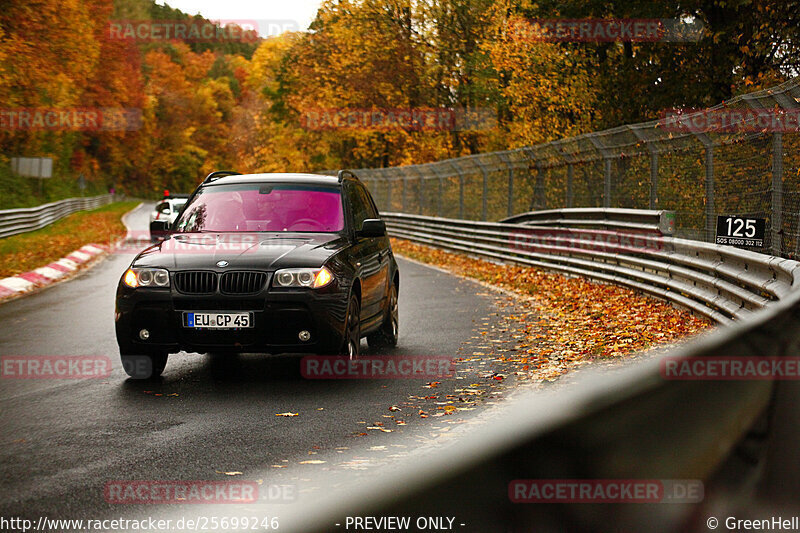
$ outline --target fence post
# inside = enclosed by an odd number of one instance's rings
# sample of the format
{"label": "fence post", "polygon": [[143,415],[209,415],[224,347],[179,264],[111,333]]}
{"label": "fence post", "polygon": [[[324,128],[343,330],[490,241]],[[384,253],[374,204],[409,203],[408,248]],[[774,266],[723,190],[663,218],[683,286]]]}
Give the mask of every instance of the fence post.
{"label": "fence post", "polygon": [[465,184],[464,181],[464,177],[460,168],[451,160],[449,160],[449,164],[454,171],[455,172],[454,176],[457,175],[459,180],[459,214],[458,216],[460,219],[464,219],[465,206],[464,193]]}
{"label": "fence post", "polygon": [[698,132],[694,132],[694,136],[702,143],[705,149],[705,239],[709,242],[713,242],[716,229],[716,223],[715,216],[716,212],[715,203],[714,166],[713,143],[706,133]]}
{"label": "fence post", "polygon": [[536,166],[537,174],[534,186],[534,190],[535,206],[538,211],[546,208],[546,202],[544,180],[545,167],[538,160]]}
{"label": "fence post", "polygon": [[475,157],[471,159],[479,168],[481,171],[483,179],[482,206],[481,216],[481,220],[486,221],[487,219],[488,203],[488,172],[484,164],[480,161],[479,157]]}
{"label": "fence post", "polygon": [[386,206],[385,211],[391,211],[392,191],[392,182],[393,180],[391,176],[387,176],[386,181],[386,188],[387,186],[386,195]]}
{"label": "fence post", "polygon": [[530,205],[528,210],[531,211],[536,210],[542,208],[539,204],[539,198],[540,182],[542,178],[542,166],[538,158],[534,163],[534,167],[536,171],[536,177],[533,181],[533,189],[531,197]]}
{"label": "fence post", "polygon": [[772,186],[771,211],[772,255],[780,256],[782,252],[782,238],[783,184],[782,180],[783,176],[783,153],[782,132],[774,132],[773,137]]}
{"label": "fence post", "polygon": [[710,242],[714,240],[716,224],[715,217],[715,200],[714,167],[713,145],[709,143],[706,147],[705,156],[706,175],[705,179],[706,197],[706,240]]}
{"label": "fence post", "polygon": [[573,188],[574,174],[574,163],[567,163],[567,177],[566,200],[566,208],[572,208],[574,204],[574,192]]}
{"label": "fence post", "polygon": [[[438,178],[438,186],[437,209],[437,216],[442,216],[442,200],[444,191],[443,190],[443,179],[440,175]],[[440,174],[436,170],[437,175]],[[435,167],[433,167],[435,171]]]}
{"label": "fence post", "polygon": [[402,212],[407,213],[407,187],[408,189],[407,177],[404,171],[402,178],[402,186],[403,184],[402,193]]}
{"label": "fence post", "polygon": [[425,180],[423,172],[417,169],[419,175],[419,179],[418,196],[419,194],[418,203],[418,213],[423,216],[424,212],[424,180]]}
{"label": "fence post", "polygon": [[604,182],[603,207],[607,208],[611,207],[611,189],[612,155],[606,147],[593,135],[591,134],[586,136],[603,158],[604,166]]}
{"label": "fence post", "polygon": [[643,128],[639,125],[627,126],[628,130],[636,136],[639,141],[645,143],[650,154],[650,186],[649,209],[656,209],[658,194],[658,152],[654,146],[651,137],[643,132]]}
{"label": "fence post", "polygon": [[654,149],[650,155],[650,194],[649,205],[650,209],[656,209],[658,194],[658,154]]}
{"label": "fence post", "polygon": [[438,169],[438,163],[430,163],[429,165],[438,179],[438,187],[437,210],[437,216],[442,216],[442,208],[443,186],[443,178]]}
{"label": "fence post", "polygon": [[501,152],[499,155],[500,159],[507,165],[508,169],[508,181],[507,212],[507,216],[510,217],[513,215],[514,205],[513,207],[514,183],[514,175],[513,164],[509,157],[507,153]]}

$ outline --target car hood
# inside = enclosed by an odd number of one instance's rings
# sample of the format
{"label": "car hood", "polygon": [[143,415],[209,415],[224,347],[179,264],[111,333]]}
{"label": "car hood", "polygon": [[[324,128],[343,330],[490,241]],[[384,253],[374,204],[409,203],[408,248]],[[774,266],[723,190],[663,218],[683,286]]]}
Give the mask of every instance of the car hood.
{"label": "car hood", "polygon": [[[172,270],[201,269],[244,269],[267,270],[290,267],[321,267],[329,257],[347,245],[347,240],[338,234],[282,233],[186,233],[172,235],[162,242],[149,247],[142,251],[134,261],[134,266],[140,267],[144,266],[166,268]],[[221,260],[228,263],[220,267],[216,266]]]}

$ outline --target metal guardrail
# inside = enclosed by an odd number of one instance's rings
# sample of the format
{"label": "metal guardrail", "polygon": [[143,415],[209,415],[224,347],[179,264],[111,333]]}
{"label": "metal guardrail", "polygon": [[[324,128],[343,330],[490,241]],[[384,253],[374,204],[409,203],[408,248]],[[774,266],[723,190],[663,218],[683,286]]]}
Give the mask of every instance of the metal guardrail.
{"label": "metal guardrail", "polygon": [[66,216],[79,211],[96,208],[113,202],[113,195],[107,194],[93,197],[68,199],[41,205],[36,207],[0,210],[0,238],[6,237],[40,229]]}
{"label": "metal guardrail", "polygon": [[595,228],[618,230],[636,230],[657,232],[663,235],[672,235],[675,231],[675,213],[671,211],[612,208],[569,208],[561,209],[533,211],[511,216],[499,222],[514,224],[527,224],[541,226],[553,226]]}
{"label": "metal guardrail", "polygon": [[[626,286],[669,301],[722,324],[744,317],[789,293],[795,280],[800,263],[725,246],[674,238],[648,230],[651,225],[641,224],[626,231],[468,221],[385,212],[384,216],[390,235],[457,252],[477,255],[494,260],[509,261]],[[546,216],[552,219],[556,212],[549,212]]]}
{"label": "metal guardrail", "polygon": [[[329,531],[346,516],[452,516],[468,530],[492,532],[642,530],[652,531],[705,530],[706,512],[719,511],[742,502],[758,506],[757,494],[766,495],[765,508],[775,515],[770,498],[797,474],[784,466],[794,455],[796,446],[767,447],[765,435],[777,424],[783,434],[797,434],[796,428],[782,428],[770,412],[796,412],[791,394],[779,394],[777,381],[672,381],[661,376],[659,356],[610,375],[599,370],[571,387],[546,393],[528,393],[439,451],[401,460],[391,469],[316,501],[313,511],[303,508],[292,517],[294,531]],[[667,352],[671,359],[686,360],[711,356],[772,357],[794,355],[800,340],[800,263],[737,249],[638,232],[625,232],[478,222],[389,213],[383,216],[392,235],[450,250],[550,269],[632,286],[693,309],[727,325]],[[517,479],[616,480],[690,479],[703,481],[709,491],[704,505],[578,504],[516,504],[509,499],[510,482]],[[533,235],[536,241],[516,239]]]}

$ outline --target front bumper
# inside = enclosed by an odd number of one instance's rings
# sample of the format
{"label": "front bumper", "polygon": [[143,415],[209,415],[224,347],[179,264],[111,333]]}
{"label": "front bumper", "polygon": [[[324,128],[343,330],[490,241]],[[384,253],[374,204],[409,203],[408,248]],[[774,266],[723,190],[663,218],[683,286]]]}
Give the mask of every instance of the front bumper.
{"label": "front bumper", "polygon": [[[348,297],[347,293],[333,284],[320,290],[267,288],[257,295],[238,296],[217,294],[202,296],[180,294],[174,287],[167,289],[142,288],[132,289],[121,283],[117,293],[115,318],[117,339],[122,355],[133,355],[160,352],[175,353],[181,351],[205,353],[210,352],[301,353],[336,353],[341,345],[344,334]],[[244,311],[252,313],[254,327],[222,330],[188,328],[183,325],[185,311]],[[303,330],[311,332],[310,341],[300,342],[298,335]],[[146,328],[150,334],[147,341],[140,339],[139,332]]]}

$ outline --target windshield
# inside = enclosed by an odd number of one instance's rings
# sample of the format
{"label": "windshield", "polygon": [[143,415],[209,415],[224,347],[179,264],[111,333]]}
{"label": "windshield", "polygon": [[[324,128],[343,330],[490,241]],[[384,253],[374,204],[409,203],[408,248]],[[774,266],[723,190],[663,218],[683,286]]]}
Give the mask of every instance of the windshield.
{"label": "windshield", "polygon": [[192,200],[176,223],[176,231],[183,232],[337,232],[344,230],[344,219],[340,193],[338,188],[319,186],[306,186],[286,184],[237,184],[203,187]]}

